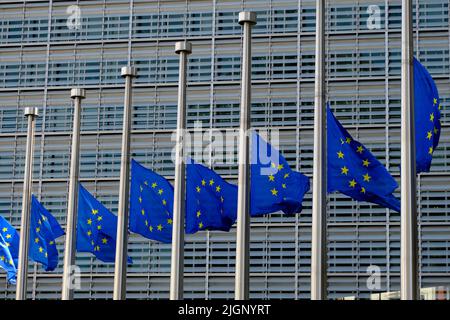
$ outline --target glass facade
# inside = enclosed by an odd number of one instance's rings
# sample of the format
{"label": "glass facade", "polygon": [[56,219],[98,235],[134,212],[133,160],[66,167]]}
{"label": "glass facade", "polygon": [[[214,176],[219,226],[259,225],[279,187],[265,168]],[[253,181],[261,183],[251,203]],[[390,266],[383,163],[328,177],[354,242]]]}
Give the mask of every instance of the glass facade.
{"label": "glass facade", "polygon": [[[134,91],[132,152],[135,159],[172,180],[174,172],[171,134],[176,125],[176,98],[178,75],[178,57],[174,52],[174,42],[187,38],[193,43],[193,54],[189,56],[188,125],[200,120],[204,128],[237,128],[239,121],[241,27],[237,22],[239,10],[252,10],[258,12],[258,24],[254,30],[252,126],[280,130],[280,147],[291,167],[312,176],[315,18],[314,0],[229,0],[153,1],[133,0],[37,1],[1,1],[0,15],[0,214],[19,228],[26,131],[23,107],[39,107],[34,165],[34,192],[64,226],[66,219],[67,197],[73,108],[70,99],[70,88],[79,86],[87,89],[87,98],[83,101],[80,181],[109,208],[117,214],[124,81],[120,76],[120,67],[131,63],[139,69]],[[327,88],[328,96],[337,116],[354,137],[366,145],[398,180],[400,157],[400,45],[401,0],[332,0],[328,3],[326,24]],[[450,132],[447,108],[450,102],[450,65],[449,0],[414,0],[415,54],[432,74],[438,85],[443,106],[441,143],[435,154],[431,172],[418,176],[418,191],[420,250],[420,282],[422,287],[450,286]],[[372,293],[399,290],[400,214],[366,203],[359,203],[339,194],[331,194],[328,203],[328,265],[329,297],[336,298],[351,296],[368,299]],[[251,298],[310,298],[311,193],[307,193],[302,214],[284,218],[280,213],[251,220]],[[232,298],[234,294],[235,229],[228,233],[206,232],[187,236],[185,266],[185,298]],[[129,252],[135,263],[128,269],[127,298],[169,298],[170,245],[153,242],[136,235],[130,235]],[[112,298],[113,265],[101,263],[88,254],[78,253],[76,263],[82,268],[82,288],[75,293],[76,298]],[[60,263],[55,273],[47,273],[30,262],[29,298],[60,298],[63,248],[63,238],[59,238]],[[380,290],[369,290],[367,268],[372,265],[380,267],[382,281]],[[80,29],[69,29],[67,7],[77,4],[81,10]],[[367,28],[368,8],[375,4],[380,11],[380,24],[374,29]],[[0,275],[0,298],[14,298],[16,287],[7,285],[3,271]],[[237,168],[232,165],[213,165],[214,169],[234,182],[237,178]]]}

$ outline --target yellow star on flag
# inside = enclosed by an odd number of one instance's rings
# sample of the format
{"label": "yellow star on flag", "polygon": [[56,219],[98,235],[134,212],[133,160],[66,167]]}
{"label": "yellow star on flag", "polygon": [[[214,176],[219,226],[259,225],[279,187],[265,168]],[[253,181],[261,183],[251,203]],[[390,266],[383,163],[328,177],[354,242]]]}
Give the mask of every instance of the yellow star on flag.
{"label": "yellow star on flag", "polygon": [[427,139],[430,140],[431,140],[431,139],[433,135],[432,136],[432,131],[429,131],[427,134]]}
{"label": "yellow star on flag", "polygon": [[160,223],[157,227],[158,231],[162,231],[163,227]]}
{"label": "yellow star on flag", "polygon": [[363,187],[361,187],[361,191],[360,192],[364,194],[366,193],[366,189]]}
{"label": "yellow star on flag", "polygon": [[430,121],[434,121],[435,117],[434,113],[431,113],[430,116]]}
{"label": "yellow star on flag", "polygon": [[107,244],[108,241],[107,238],[103,238],[102,241],[103,244]]}
{"label": "yellow star on flag", "polygon": [[349,182],[349,186],[353,188],[357,185],[357,183],[354,179],[350,181]]}
{"label": "yellow star on flag", "polygon": [[371,177],[367,172],[364,176],[363,174],[364,181],[370,182],[371,178]]}
{"label": "yellow star on flag", "polygon": [[216,192],[220,192],[221,190],[221,188],[219,184],[216,188]]}
{"label": "yellow star on flag", "polygon": [[209,182],[210,187],[211,186],[214,185],[214,181],[212,178]]}
{"label": "yellow star on flag", "polygon": [[168,220],[167,218],[167,222],[170,226],[171,224],[172,226],[173,220],[169,218]]}
{"label": "yellow star on flag", "polygon": [[153,189],[157,187],[159,185],[155,182],[153,182],[151,186]]}
{"label": "yellow star on flag", "polygon": [[348,175],[349,170],[345,165],[342,169],[341,167],[341,174]]}
{"label": "yellow star on flag", "polygon": [[269,181],[271,181],[271,182],[275,181],[275,178],[272,174],[268,176]]}
{"label": "yellow star on flag", "polygon": [[342,151],[338,151],[340,152],[337,152],[338,158],[340,159],[344,159],[344,155]]}
{"label": "yellow star on flag", "polygon": [[277,196],[278,194],[278,190],[274,188],[274,189],[271,190],[271,192],[273,196]]}
{"label": "yellow star on flag", "polygon": [[368,159],[364,160],[363,161],[363,166],[368,167],[369,167],[370,163]]}
{"label": "yellow star on flag", "polygon": [[362,154],[363,152],[363,146],[359,145],[361,146],[358,146],[357,151],[358,153]]}
{"label": "yellow star on flag", "polygon": [[205,186],[206,185],[206,181],[203,179],[201,182],[202,186]]}

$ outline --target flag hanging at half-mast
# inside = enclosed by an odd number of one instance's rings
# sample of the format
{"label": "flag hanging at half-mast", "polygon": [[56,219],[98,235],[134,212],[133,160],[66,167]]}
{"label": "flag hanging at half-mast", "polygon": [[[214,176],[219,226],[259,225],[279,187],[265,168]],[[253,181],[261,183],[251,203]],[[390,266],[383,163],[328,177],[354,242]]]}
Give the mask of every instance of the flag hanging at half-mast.
{"label": "flag hanging at half-mast", "polygon": [[20,236],[16,229],[10,225],[8,221],[1,216],[0,217],[0,267],[4,269],[7,273],[7,281],[11,284],[15,284],[17,279],[17,273],[18,257]]}
{"label": "flag hanging at half-mast", "polygon": [[[79,183],[78,223],[77,221],[77,250],[80,252],[88,252],[93,254],[100,260],[106,262],[115,262],[117,227],[117,217],[113,214],[101,203],[93,196]],[[132,263],[131,258],[128,257],[128,262]]]}
{"label": "flag hanging at half-mast", "polygon": [[237,186],[227,182],[218,174],[211,169],[197,163],[192,159],[188,157],[186,168],[187,173],[186,178],[186,233],[190,234],[205,230],[210,230],[229,231],[236,219],[237,203]]}
{"label": "flag hanging at half-mast", "polygon": [[43,265],[46,271],[52,271],[57,267],[58,261],[58,251],[56,245],[56,239],[65,234],[63,230],[57,221],[50,213],[37,199],[33,194],[32,196],[30,229],[29,252],[29,257],[34,261]]}
{"label": "flag hanging at half-mast", "polygon": [[440,109],[441,109],[440,100],[436,84],[427,69],[414,57],[414,101],[415,117],[416,161],[416,172],[418,173],[430,171],[433,154],[439,143],[441,126],[440,120],[441,116]]}
{"label": "flag hanging at half-mast", "polygon": [[171,243],[172,239],[173,208],[174,194],[174,190],[172,186],[165,178],[146,168],[136,161],[132,159],[131,180],[130,215],[129,229],[133,232],[141,235],[149,239],[159,241],[165,243]]}
{"label": "flag hanging at half-mast", "polygon": [[299,172],[293,171],[281,153],[256,133],[253,130],[252,135],[251,172],[251,216],[258,216],[271,213],[278,211],[282,211],[286,214],[292,214],[299,213],[302,209],[302,204],[304,196],[310,189],[310,183],[308,177]]}
{"label": "flag hanging at half-mast", "polygon": [[365,201],[377,204],[384,207],[400,212],[400,202],[392,193],[398,188],[398,184],[382,164],[360,143],[352,138],[345,128],[341,125],[332,112],[329,105],[327,105],[327,169],[328,173],[327,188],[329,193],[338,191],[358,201]]}

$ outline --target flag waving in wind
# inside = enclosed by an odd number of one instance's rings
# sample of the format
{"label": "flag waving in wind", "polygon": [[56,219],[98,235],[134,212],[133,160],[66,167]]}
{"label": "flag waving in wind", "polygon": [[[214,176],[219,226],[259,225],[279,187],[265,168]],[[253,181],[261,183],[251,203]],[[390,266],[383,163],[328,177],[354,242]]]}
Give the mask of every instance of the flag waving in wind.
{"label": "flag waving in wind", "polygon": [[130,220],[129,227],[130,231],[137,233],[147,238],[165,243],[171,243],[172,239],[173,207],[174,191],[172,186],[165,178],[146,168],[136,161],[132,159],[131,180],[130,213]]}
{"label": "flag waving in wind", "polygon": [[57,267],[58,261],[58,251],[56,247],[56,239],[65,233],[57,221],[37,199],[33,194],[32,196],[31,210],[30,233],[29,256],[34,261],[42,264],[46,271],[52,271]]}
{"label": "flag waving in wind", "polygon": [[[80,184],[79,189],[78,219],[77,228],[77,250],[80,252],[89,252],[93,254],[102,261],[107,262],[115,262],[117,227],[117,217],[113,214],[96,199]],[[128,256],[128,262],[131,263],[131,260]]]}
{"label": "flag waving in wind", "polygon": [[418,173],[430,171],[431,164],[434,150],[437,148],[439,142],[441,126],[440,121],[441,114],[440,111],[441,106],[438,91],[435,83],[428,71],[415,57],[414,60],[414,92],[415,114],[415,128],[416,150],[416,172]]}
{"label": "flag waving in wind", "polygon": [[292,214],[299,213],[302,209],[302,203],[305,193],[309,191],[310,187],[309,179],[304,175],[299,172],[293,171],[285,159],[278,150],[268,143],[256,133],[252,131],[252,144],[251,185],[251,216],[258,216],[282,210],[286,214]]}
{"label": "flag waving in wind", "polygon": [[327,155],[328,175],[328,193],[338,191],[358,201],[365,201],[375,203],[399,212],[400,210],[400,202],[392,193],[397,189],[398,185],[394,179],[380,162],[360,143],[352,138],[342,125],[337,120],[327,104],[327,140],[328,151]]}
{"label": "flag waving in wind", "polygon": [[15,284],[16,282],[18,260],[19,242],[20,238],[19,234],[14,227],[13,227],[0,215],[0,267],[4,269],[7,273],[7,281],[11,284]]}
{"label": "flag waving in wind", "polygon": [[186,167],[187,168],[186,189],[186,233],[191,234],[203,230],[212,230],[229,231],[236,219],[237,201],[237,186],[228,183],[212,170],[202,165],[197,163],[192,159],[188,159]]}

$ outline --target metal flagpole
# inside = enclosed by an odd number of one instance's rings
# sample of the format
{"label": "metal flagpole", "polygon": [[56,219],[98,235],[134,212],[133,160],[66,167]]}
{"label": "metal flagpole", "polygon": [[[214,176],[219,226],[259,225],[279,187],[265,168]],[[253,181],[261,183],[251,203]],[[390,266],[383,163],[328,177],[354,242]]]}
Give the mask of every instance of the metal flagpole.
{"label": "metal flagpole", "polygon": [[136,75],[136,68],[128,66],[121,69],[121,74],[125,79],[124,111],[123,120],[122,142],[119,196],[118,216],[116,248],[114,283],[114,287],[113,300],[124,300],[126,297],[126,284],[127,262],[128,221],[129,205],[130,163],[130,137],[132,110],[132,80]]}
{"label": "metal flagpole", "polygon": [[185,192],[185,173],[184,150],[184,137],[186,126],[186,82],[187,56],[192,53],[192,46],[190,42],[177,42],[175,46],[175,52],[180,55],[179,74],[178,103],[177,124],[175,153],[175,169],[174,192],[173,221],[172,249],[171,258],[170,296],[170,300],[183,300],[184,247]]}
{"label": "metal flagpole", "polygon": [[414,106],[413,33],[412,0],[402,0],[402,67],[401,90],[401,300],[417,300],[419,296],[417,268],[418,261],[417,234],[416,174],[416,166]]}
{"label": "metal flagpole", "polygon": [[314,123],[314,144],[313,167],[313,187],[312,220],[312,242],[311,265],[311,300],[323,300],[327,299],[327,263],[326,222],[327,218],[326,205],[327,180],[326,161],[327,156],[326,137],[325,86],[325,42],[324,38],[325,18],[325,0],[316,0],[316,48],[315,71],[315,100]]}
{"label": "metal flagpole", "polygon": [[70,176],[68,202],[67,221],[66,227],[65,248],[62,293],[62,300],[73,300],[73,288],[71,283],[72,279],[71,277],[75,261],[76,245],[76,229],[77,219],[78,197],[79,160],[80,152],[80,133],[81,111],[81,100],[85,98],[85,89],[75,88],[71,90],[71,97],[74,101],[74,111],[71,153],[71,159]]}
{"label": "metal flagpole", "polygon": [[251,87],[252,53],[252,28],[256,23],[257,16],[255,12],[239,12],[239,24],[243,26],[243,42],[242,65],[241,96],[240,119],[239,146],[239,161],[238,166],[239,170],[238,181],[237,231],[236,248],[235,295],[235,300],[249,300],[249,277],[250,225],[250,173],[249,138],[251,103]]}
{"label": "metal flagpole", "polygon": [[28,260],[30,217],[32,185],[33,161],[34,151],[35,129],[35,121],[38,116],[38,108],[32,107],[26,107],[24,113],[27,118],[28,126],[26,148],[25,168],[24,175],[23,195],[22,200],[22,211],[20,237],[19,250],[16,292],[16,300],[25,300],[27,292]]}

